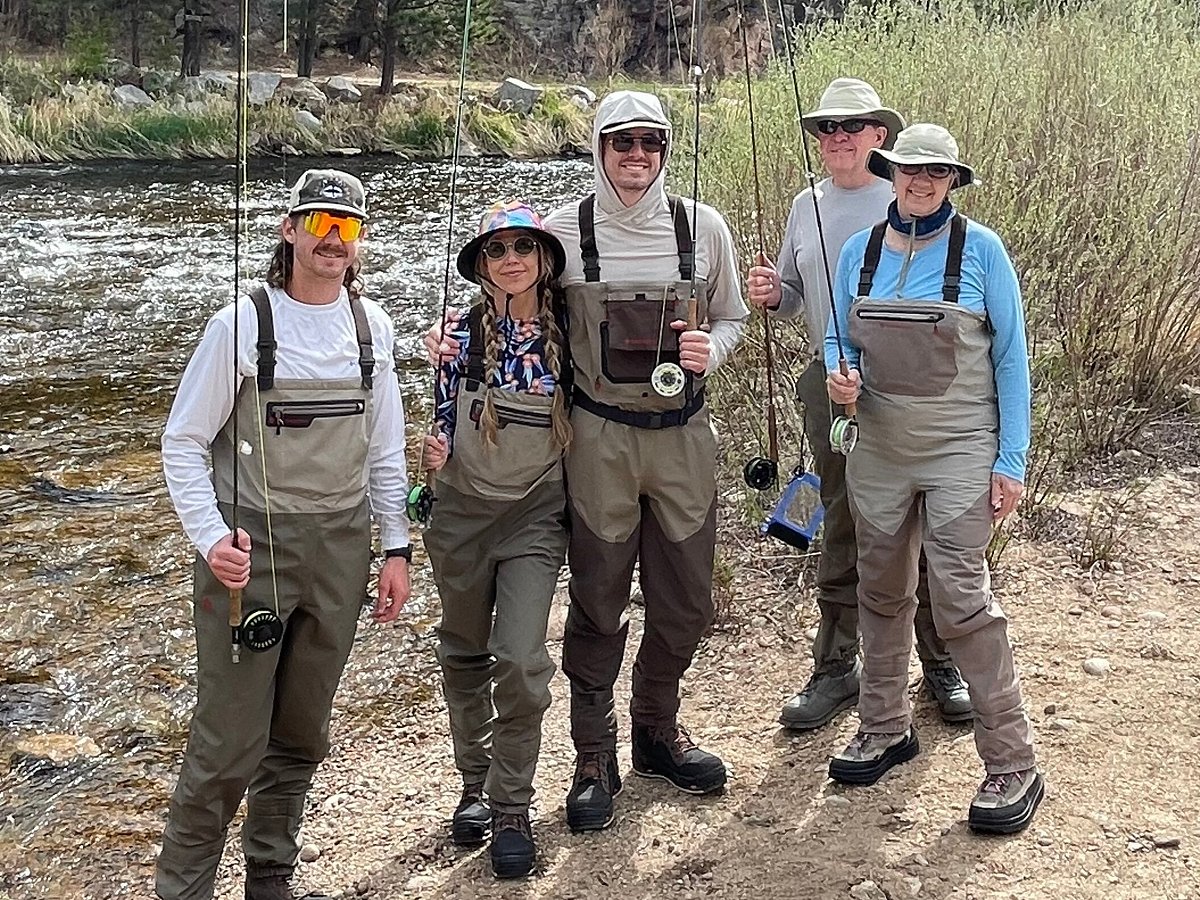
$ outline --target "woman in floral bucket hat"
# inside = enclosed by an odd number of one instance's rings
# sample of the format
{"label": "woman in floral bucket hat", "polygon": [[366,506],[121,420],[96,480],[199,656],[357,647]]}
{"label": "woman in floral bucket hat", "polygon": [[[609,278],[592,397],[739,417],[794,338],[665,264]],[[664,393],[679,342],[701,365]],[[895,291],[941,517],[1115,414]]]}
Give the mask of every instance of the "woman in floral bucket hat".
{"label": "woman in floral bucket hat", "polygon": [[463,247],[456,264],[460,275],[482,287],[479,302],[454,326],[459,352],[440,366],[436,394],[439,437],[426,437],[425,465],[437,471],[436,508],[424,538],[443,605],[438,647],[457,765],[463,777],[464,792],[452,819],[451,838],[460,845],[479,845],[491,831],[490,857],[496,877],[521,877],[533,871],[536,852],[528,816],[544,713],[550,703],[549,684],[554,668],[545,646],[547,618],[566,547],[562,454],[571,437],[567,406],[569,369],[557,282],[566,261],[563,247],[526,203],[511,201],[495,205],[484,214],[477,236]]}
{"label": "woman in floral bucket hat", "polygon": [[831,322],[825,343],[829,398],[838,404],[858,401],[859,442],[847,461],[847,481],[857,534],[860,618],[864,663],[860,687],[858,735],[830,763],[830,777],[847,784],[872,784],[893,766],[913,758],[919,750],[906,691],[919,549],[924,548],[932,609],[937,628],[967,682],[975,712],[975,740],[987,774],[969,808],[968,825],[979,833],[1012,833],[1028,827],[1044,792],[1003,611],[992,594],[985,555],[993,524],[1014,510],[1022,493],[1030,434],[1030,377],[1020,290],[1015,270],[998,235],[954,210],[950,191],[979,181],[971,167],[960,161],[957,142],[944,127],[918,123],[901,132],[893,149],[870,151],[868,170],[892,183],[896,195],[885,221],[848,239],[840,256],[833,294],[849,375],[840,375],[838,344]]}

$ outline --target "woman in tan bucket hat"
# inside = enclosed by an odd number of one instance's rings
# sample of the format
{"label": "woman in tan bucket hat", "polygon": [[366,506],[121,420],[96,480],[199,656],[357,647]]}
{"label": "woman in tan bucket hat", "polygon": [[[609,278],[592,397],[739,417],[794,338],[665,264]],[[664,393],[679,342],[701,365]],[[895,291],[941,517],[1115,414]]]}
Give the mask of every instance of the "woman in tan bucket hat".
{"label": "woman in tan bucket hat", "polygon": [[996,233],[956,212],[948,196],[953,189],[979,182],[972,168],[960,160],[956,140],[940,125],[916,124],[901,132],[893,149],[872,149],[867,169],[893,184],[896,195],[885,221],[848,239],[840,257],[833,292],[849,375],[839,374],[839,344],[831,326],[825,344],[829,395],[835,403],[858,402],[859,442],[847,461],[847,478],[858,543],[859,603],[864,662],[859,702],[860,730],[848,746],[830,760],[830,777],[845,784],[871,784],[919,751],[906,691],[919,549],[925,549],[934,622],[969,685],[976,716],[975,740],[987,774],[969,808],[968,825],[977,832],[1012,833],[1028,827],[1044,792],[1003,612],[991,592],[985,553],[993,523],[1012,512],[1021,496],[1030,434],[1030,380],[1020,288],[1008,254]]}
{"label": "woman in tan bucket hat", "polygon": [[[858,659],[858,610],[855,532],[846,491],[846,458],[830,446],[831,409],[825,386],[824,339],[831,306],[828,284],[842,246],[851,235],[882,220],[894,195],[890,184],[873,176],[865,166],[873,148],[891,148],[905,123],[899,112],[884,106],[874,88],[863,80],[843,77],[833,80],[822,94],[818,108],[802,117],[804,129],[816,139],[828,177],[799,193],[793,201],[776,267],[763,256],[748,273],[749,301],[778,319],[806,318],[811,352],[809,363],[797,381],[797,398],[803,406],[805,433],[812,451],[825,514],[817,580],[820,621],[812,647],[813,665],[810,680],[781,707],[780,722],[787,728],[798,731],[820,728],[858,699],[861,665]],[[967,688],[936,631],[924,579],[918,587],[918,608],[915,620],[916,646],[926,685],[946,722],[969,722],[973,715]]]}

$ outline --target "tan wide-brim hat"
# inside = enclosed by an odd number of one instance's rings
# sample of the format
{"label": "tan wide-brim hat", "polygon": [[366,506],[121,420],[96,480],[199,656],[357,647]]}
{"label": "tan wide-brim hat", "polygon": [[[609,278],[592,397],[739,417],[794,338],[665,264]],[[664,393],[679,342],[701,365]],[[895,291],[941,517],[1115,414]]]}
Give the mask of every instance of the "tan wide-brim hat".
{"label": "tan wide-brim hat", "polygon": [[942,126],[925,123],[916,123],[901,131],[893,149],[872,148],[867,155],[867,169],[876,176],[888,180],[892,180],[891,164],[921,165],[926,164],[946,164],[955,168],[959,175],[956,187],[982,183],[970,166],[960,161],[958,145],[953,136]]}
{"label": "tan wide-brim hat", "polygon": [[815,126],[818,121],[830,119],[836,120],[858,118],[877,120],[888,129],[883,148],[892,148],[898,134],[905,126],[905,120],[898,111],[884,106],[876,90],[868,83],[859,79],[842,77],[834,79],[825,90],[820,99],[819,108],[802,116],[802,127],[813,136],[820,136]]}

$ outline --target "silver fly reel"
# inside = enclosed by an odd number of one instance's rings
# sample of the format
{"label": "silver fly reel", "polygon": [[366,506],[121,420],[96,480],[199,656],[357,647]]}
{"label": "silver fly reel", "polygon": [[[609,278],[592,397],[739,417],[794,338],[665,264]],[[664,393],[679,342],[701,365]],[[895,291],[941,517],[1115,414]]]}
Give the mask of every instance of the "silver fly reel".
{"label": "silver fly reel", "polygon": [[679,394],[684,388],[686,377],[684,371],[677,363],[667,362],[656,365],[651,375],[651,385],[656,393],[665,398],[673,397]]}

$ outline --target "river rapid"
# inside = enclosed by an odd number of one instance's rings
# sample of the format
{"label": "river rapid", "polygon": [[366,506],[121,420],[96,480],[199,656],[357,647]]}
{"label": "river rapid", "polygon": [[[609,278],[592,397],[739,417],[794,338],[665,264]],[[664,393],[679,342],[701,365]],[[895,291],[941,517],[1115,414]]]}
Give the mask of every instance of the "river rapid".
{"label": "river rapid", "polygon": [[[290,184],[309,166],[337,166],[358,174],[366,184],[372,218],[363,260],[366,289],[395,319],[397,367],[407,411],[410,449],[428,424],[430,380],[418,339],[441,306],[448,227],[450,164],[364,159],[254,162],[250,168],[240,272],[234,268],[234,166],[214,163],[114,163],[0,168],[0,198],[10,215],[6,239],[0,242],[0,740],[0,856],[0,898],[143,896],[194,701],[194,649],[190,607],[191,553],[166,495],[159,460],[159,439],[180,373],[209,316],[265,271]],[[434,661],[428,652],[430,580],[418,566],[411,607],[398,625],[379,629],[365,614],[337,704],[337,729],[347,738],[424,700],[434,688]],[[453,250],[473,234],[481,211],[496,198],[523,197],[544,213],[591,188],[591,163],[471,160],[459,171]],[[451,293],[459,302],[469,297],[466,284],[454,274]]]}

